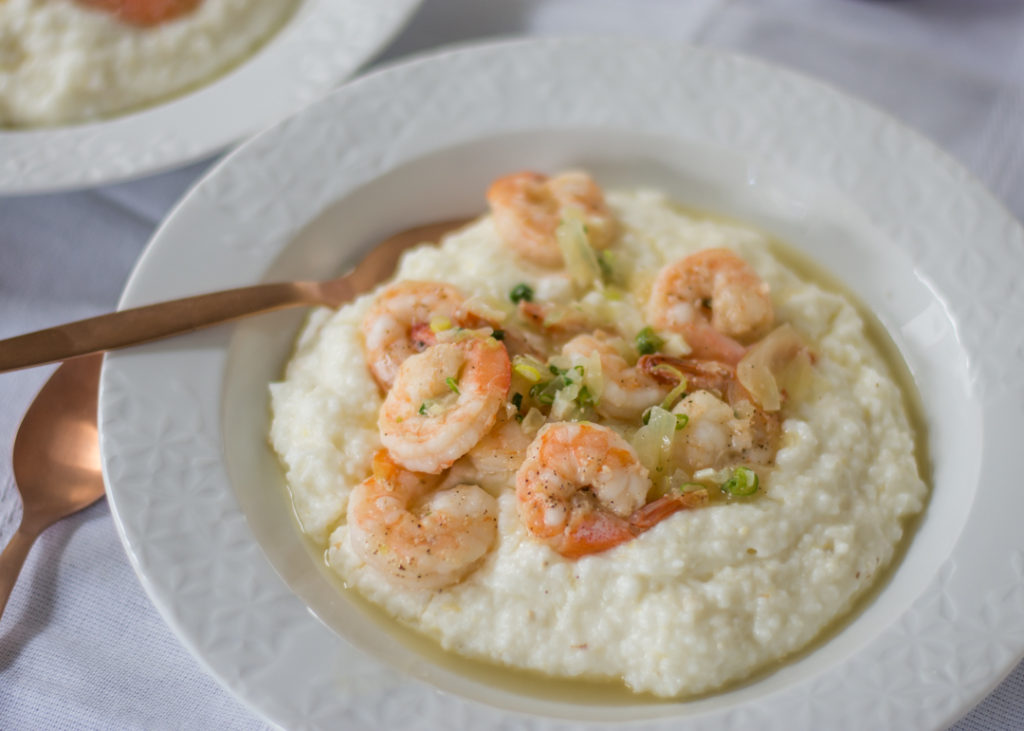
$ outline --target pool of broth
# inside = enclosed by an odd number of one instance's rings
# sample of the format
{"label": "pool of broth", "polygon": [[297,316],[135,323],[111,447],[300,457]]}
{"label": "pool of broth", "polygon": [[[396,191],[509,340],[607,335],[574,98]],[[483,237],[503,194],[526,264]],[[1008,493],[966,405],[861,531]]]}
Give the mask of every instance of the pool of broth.
{"label": "pool of broth", "polygon": [[[546,675],[541,672],[508,667],[486,659],[471,658],[443,649],[438,640],[409,627],[390,616],[349,586],[327,566],[323,549],[304,536],[306,544],[323,575],[384,632],[430,663],[465,678],[523,696],[557,702],[591,706],[635,706],[672,705],[715,695],[753,684],[783,667],[810,654],[825,644],[875,599],[890,581],[895,569],[901,562],[920,521],[920,514],[904,522],[904,534],[889,564],[878,573],[870,586],[856,598],[850,608],[836,617],[804,648],[758,669],[750,676],[705,693],[668,698],[630,691],[619,678],[567,679]],[[927,448],[925,423],[919,395],[910,372],[895,343],[877,317],[836,277],[810,257],[773,238],[769,238],[769,247],[773,255],[801,278],[847,299],[862,318],[868,338],[881,354],[902,393],[905,411],[915,436],[915,453],[919,474],[926,485],[931,486],[931,463]],[[750,228],[732,219],[680,207],[680,211],[693,218]]]}

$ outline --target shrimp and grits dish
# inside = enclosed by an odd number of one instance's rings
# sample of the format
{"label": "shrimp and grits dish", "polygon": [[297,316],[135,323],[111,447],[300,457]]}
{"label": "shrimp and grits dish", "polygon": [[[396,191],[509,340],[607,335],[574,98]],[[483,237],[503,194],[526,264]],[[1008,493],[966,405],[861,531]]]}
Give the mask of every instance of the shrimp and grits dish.
{"label": "shrimp and grits dish", "polygon": [[298,522],[343,582],[392,616],[462,656],[557,677],[621,682],[632,691],[666,697],[693,696],[739,681],[807,646],[861,597],[894,557],[909,518],[921,510],[926,496],[902,394],[850,302],[801,278],[777,260],[765,236],[738,225],[693,217],[653,190],[603,191],[587,173],[569,172],[552,177],[526,172],[499,178],[486,191],[491,213],[438,242],[407,251],[392,282],[336,311],[321,308],[309,316],[282,381],[271,385],[271,443],[282,461]]}
{"label": "shrimp and grits dish", "polygon": [[82,123],[126,112],[190,89],[222,73],[249,55],[282,25],[295,6],[295,0],[0,0],[0,128]]}

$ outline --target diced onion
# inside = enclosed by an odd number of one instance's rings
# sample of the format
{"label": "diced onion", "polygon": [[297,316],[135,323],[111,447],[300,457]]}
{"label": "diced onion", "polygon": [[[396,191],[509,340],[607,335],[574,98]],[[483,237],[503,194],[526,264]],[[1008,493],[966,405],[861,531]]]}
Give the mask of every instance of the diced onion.
{"label": "diced onion", "polygon": [[583,384],[586,386],[595,405],[599,403],[604,391],[605,381],[601,363],[600,354],[595,350],[590,353],[584,367]]}
{"label": "diced onion", "polygon": [[579,394],[580,387],[580,383],[573,383],[557,391],[555,395],[550,413],[550,417],[556,421],[560,421],[571,420],[575,415],[577,411],[577,406],[576,399]]}
{"label": "diced onion", "polygon": [[531,408],[521,422],[521,428],[524,433],[531,435],[538,431],[546,423],[546,418],[542,412],[535,408]]}
{"label": "diced onion", "polygon": [[682,336],[676,333],[660,331],[656,331],[658,335],[662,338],[664,342],[661,351],[667,355],[678,357],[691,355],[692,349]]}
{"label": "diced onion", "polygon": [[633,435],[632,444],[641,462],[650,471],[653,479],[660,473],[666,472],[670,460],[672,443],[675,435],[677,421],[675,415],[655,405],[648,411],[648,422]]}
{"label": "diced onion", "polygon": [[462,309],[465,313],[473,315],[485,321],[493,323],[502,323],[507,317],[507,313],[495,302],[488,301],[481,296],[472,296],[463,304]]}
{"label": "diced onion", "polygon": [[566,212],[563,220],[556,230],[556,238],[564,259],[566,270],[575,286],[581,289],[587,289],[600,285],[602,281],[602,271],[596,253],[590,245],[582,215],[578,210],[571,209]]}
{"label": "diced onion", "polygon": [[789,324],[783,324],[749,349],[737,366],[737,379],[765,411],[777,411],[781,406],[781,390],[786,389],[795,395],[805,387],[811,376],[811,364],[810,355],[801,338]]}
{"label": "diced onion", "polygon": [[515,355],[512,361],[512,367],[513,371],[529,382],[533,384],[540,382],[545,376],[547,369],[545,365],[538,360],[529,356],[523,355]]}

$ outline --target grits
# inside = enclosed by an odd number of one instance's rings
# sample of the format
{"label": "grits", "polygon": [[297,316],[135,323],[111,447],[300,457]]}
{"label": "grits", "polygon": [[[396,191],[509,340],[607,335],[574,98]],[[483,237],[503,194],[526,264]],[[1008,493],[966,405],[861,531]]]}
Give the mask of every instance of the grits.
{"label": "grits", "polygon": [[[282,382],[273,384],[271,441],[285,466],[295,509],[304,530],[326,550],[326,562],[351,586],[390,613],[458,654],[561,677],[620,679],[634,691],[666,696],[698,694],[740,679],[803,648],[853,604],[891,560],[904,531],[903,520],[921,510],[927,489],[917,473],[913,440],[900,391],[866,334],[860,317],[848,302],[798,278],[773,258],[762,236],[742,227],[688,218],[654,191],[611,192],[607,199],[621,226],[617,260],[630,263],[628,292],[646,293],[658,268],[696,250],[721,246],[737,251],[769,284],[778,321],[790,323],[815,350],[814,376],[804,395],[787,407],[775,464],[756,499],[721,502],[676,513],[634,539],[601,553],[569,561],[527,533],[517,513],[515,492],[509,484],[487,486],[498,499],[498,540],[479,568],[448,589],[415,591],[395,589],[351,550],[345,518],[346,496],[365,476],[379,440],[375,419],[382,399],[365,364],[357,328],[372,299],[367,295],[336,312],[317,311],[306,325]],[[508,293],[518,282],[529,281],[543,299],[567,298],[567,279],[527,263],[500,243],[489,216],[446,239],[439,247],[420,247],[404,256],[397,278],[445,281],[511,312]],[[632,333],[644,327],[642,300],[628,293],[620,300],[599,303],[622,331]]]}
{"label": "grits", "polygon": [[295,5],[294,0],[203,0],[194,11],[155,26],[139,27],[123,23],[108,13],[68,0],[0,0],[0,126],[15,127],[81,123],[129,111],[185,91],[222,73],[248,55],[280,27]]}

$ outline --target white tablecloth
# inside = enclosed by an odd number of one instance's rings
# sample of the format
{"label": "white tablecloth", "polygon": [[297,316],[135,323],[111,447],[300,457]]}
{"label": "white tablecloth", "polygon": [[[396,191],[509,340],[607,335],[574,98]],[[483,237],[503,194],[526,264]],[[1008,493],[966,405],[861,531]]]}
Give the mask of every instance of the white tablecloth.
{"label": "white tablecloth", "polygon": [[[874,103],[928,135],[970,169],[1021,219],[1024,213],[1024,2],[1016,0],[465,0],[429,0],[383,56],[388,61],[450,43],[495,36],[594,33],[668,38],[738,50],[816,75]],[[47,530],[33,550],[0,624],[0,729],[167,728],[265,728],[265,724],[217,684],[176,640],[149,602],[127,562],[107,505],[103,501]],[[70,194],[0,199],[0,338],[113,309],[131,267],[159,221],[211,162],[138,181]],[[1024,668],[1023,664],[955,727],[962,730],[1024,728]],[[51,368],[0,375],[0,444],[11,446],[20,418]],[[0,459],[0,541],[7,542],[21,514],[8,458]]]}

